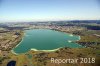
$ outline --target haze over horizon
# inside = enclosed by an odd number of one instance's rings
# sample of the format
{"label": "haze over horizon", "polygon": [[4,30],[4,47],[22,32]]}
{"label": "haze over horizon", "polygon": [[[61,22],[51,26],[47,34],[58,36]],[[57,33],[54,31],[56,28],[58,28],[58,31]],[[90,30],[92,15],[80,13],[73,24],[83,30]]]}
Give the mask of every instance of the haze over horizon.
{"label": "haze over horizon", "polygon": [[39,21],[53,21],[58,20],[56,21],[63,20],[99,20],[100,18],[100,1],[98,0],[0,0],[0,22],[22,22],[20,21],[24,22]]}

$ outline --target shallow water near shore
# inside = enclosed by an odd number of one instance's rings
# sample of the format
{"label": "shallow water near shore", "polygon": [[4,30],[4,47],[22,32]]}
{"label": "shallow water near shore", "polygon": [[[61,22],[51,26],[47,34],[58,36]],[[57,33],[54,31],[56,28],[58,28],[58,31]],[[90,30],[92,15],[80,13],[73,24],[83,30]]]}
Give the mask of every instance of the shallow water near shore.
{"label": "shallow water near shore", "polygon": [[16,53],[24,53],[32,49],[33,48],[39,50],[51,50],[63,47],[79,48],[83,47],[82,46],[76,43],[73,42],[76,41],[80,39],[80,37],[75,35],[73,35],[66,33],[58,31],[51,30],[47,29],[35,29],[33,30],[26,30],[25,32],[25,36],[24,36],[22,41],[20,42],[18,46],[17,46],[12,50]]}

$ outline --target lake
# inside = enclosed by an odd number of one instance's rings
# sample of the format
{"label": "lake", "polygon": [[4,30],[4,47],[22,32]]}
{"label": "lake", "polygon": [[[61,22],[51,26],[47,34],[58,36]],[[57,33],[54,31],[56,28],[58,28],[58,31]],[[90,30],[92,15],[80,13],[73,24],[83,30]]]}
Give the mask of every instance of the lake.
{"label": "lake", "polygon": [[82,46],[76,43],[73,42],[79,40],[79,36],[73,35],[66,33],[58,31],[51,30],[47,29],[34,29],[32,30],[27,30],[26,29],[25,34],[22,41],[20,42],[18,46],[17,46],[13,49],[15,53],[24,53],[30,50],[30,49],[45,50],[51,50],[63,47],[67,47],[76,48],[82,47]]}

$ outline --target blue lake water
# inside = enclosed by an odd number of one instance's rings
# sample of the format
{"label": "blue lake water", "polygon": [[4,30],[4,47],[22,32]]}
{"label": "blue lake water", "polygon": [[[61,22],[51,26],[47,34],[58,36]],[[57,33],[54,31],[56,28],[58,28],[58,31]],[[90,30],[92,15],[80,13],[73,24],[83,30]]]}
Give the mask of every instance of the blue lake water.
{"label": "blue lake water", "polygon": [[27,30],[26,29],[25,34],[23,38],[23,39],[16,48],[12,49],[15,51],[13,52],[20,53],[24,53],[28,51],[33,48],[39,50],[51,50],[56,49],[62,47],[67,47],[76,48],[83,47],[76,43],[71,42],[74,41],[79,40],[79,36],[73,35],[66,33],[52,30],[46,29],[35,29],[33,30]]}

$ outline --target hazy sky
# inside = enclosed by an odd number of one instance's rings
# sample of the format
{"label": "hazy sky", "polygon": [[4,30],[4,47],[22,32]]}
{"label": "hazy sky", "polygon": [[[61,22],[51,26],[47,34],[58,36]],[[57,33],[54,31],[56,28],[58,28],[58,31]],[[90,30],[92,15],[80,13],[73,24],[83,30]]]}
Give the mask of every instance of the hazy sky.
{"label": "hazy sky", "polygon": [[20,21],[39,21],[54,20],[73,20],[76,19],[74,20],[79,19],[79,20],[83,19],[81,20],[86,19],[100,19],[100,0],[0,0],[0,22],[8,22],[12,21],[10,22],[15,21],[13,22]]}

